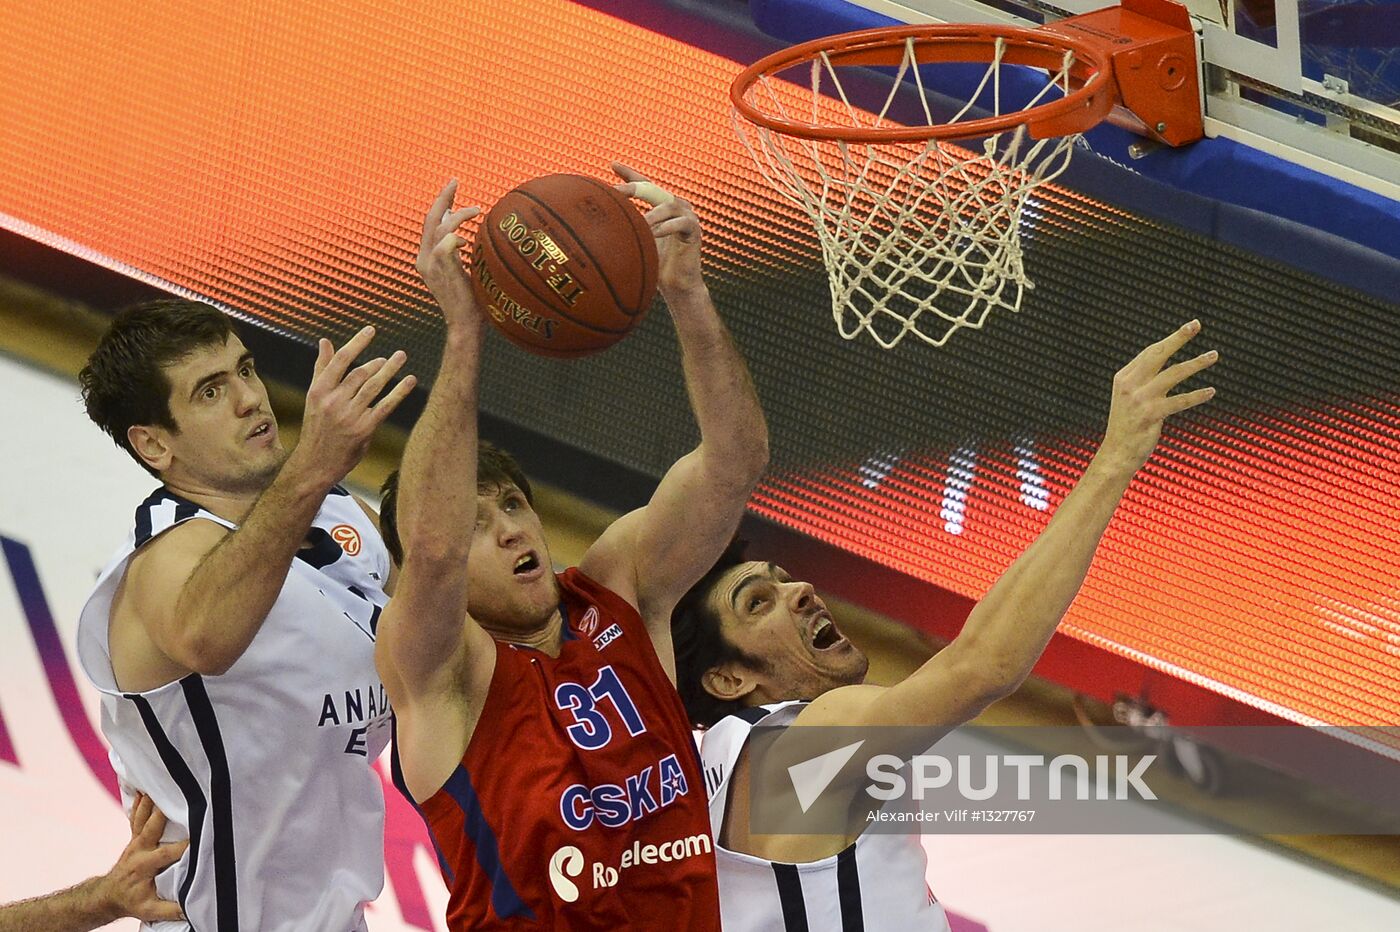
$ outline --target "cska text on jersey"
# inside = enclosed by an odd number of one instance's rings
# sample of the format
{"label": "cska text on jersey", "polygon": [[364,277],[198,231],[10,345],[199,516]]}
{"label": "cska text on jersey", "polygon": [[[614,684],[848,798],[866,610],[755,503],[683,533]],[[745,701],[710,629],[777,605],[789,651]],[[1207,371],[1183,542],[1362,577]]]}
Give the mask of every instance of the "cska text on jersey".
{"label": "cska text on jersey", "polygon": [[615,828],[643,818],[649,814],[667,806],[688,793],[688,784],[676,755],[670,754],[660,760],[655,767],[649,765],[626,779],[625,785],[605,784],[590,788],[581,784],[573,784],[566,788],[560,798],[560,811],[565,823],[574,830],[585,831],[596,821],[603,826]]}

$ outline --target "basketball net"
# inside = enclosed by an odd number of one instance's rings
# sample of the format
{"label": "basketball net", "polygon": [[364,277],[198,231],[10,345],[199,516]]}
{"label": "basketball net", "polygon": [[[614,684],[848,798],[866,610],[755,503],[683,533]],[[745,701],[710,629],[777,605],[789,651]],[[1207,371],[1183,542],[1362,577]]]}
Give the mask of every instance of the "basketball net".
{"label": "basketball net", "polygon": [[[1024,290],[1034,286],[1025,273],[1020,239],[1022,211],[1031,192],[1064,172],[1080,134],[1033,140],[1022,125],[986,138],[975,152],[935,138],[911,142],[810,139],[753,123],[734,110],[736,130],[769,184],[806,213],[817,233],[829,278],[833,317],[843,338],[850,340],[865,332],[887,350],[910,335],[938,347],[960,328],[980,329],[992,310],[1018,311]],[[954,124],[971,118],[974,102],[1002,116],[1001,68],[1008,43],[999,37],[978,87],[952,118],[936,123],[911,39],[905,39],[902,62],[880,110],[874,114],[853,105],[826,51],[811,61],[809,95],[785,81],[761,75],[744,98],[759,111],[786,121],[863,130],[902,127],[887,116],[906,77],[911,77],[928,126]],[[1023,112],[1069,93],[1075,53],[1066,49],[1059,70],[1046,72],[1046,84],[1030,101],[1007,112]]]}

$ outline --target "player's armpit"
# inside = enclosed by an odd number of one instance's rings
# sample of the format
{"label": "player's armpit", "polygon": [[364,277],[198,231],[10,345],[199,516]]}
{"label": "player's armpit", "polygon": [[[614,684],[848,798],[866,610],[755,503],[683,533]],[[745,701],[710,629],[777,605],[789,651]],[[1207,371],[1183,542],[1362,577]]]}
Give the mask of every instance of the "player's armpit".
{"label": "player's armpit", "polygon": [[482,627],[456,607],[465,604],[465,570],[459,566],[453,574],[438,574],[420,565],[413,554],[399,577],[398,590],[382,613],[377,631],[375,650],[376,665],[396,710],[409,703],[459,696],[473,702],[484,701],[494,666],[496,643]]}
{"label": "player's armpit", "polygon": [[701,447],[683,456],[669,469],[646,506],[619,518],[591,547],[579,567],[587,575],[618,593],[638,608],[660,653],[663,644],[670,650],[670,611],[681,597],[713,564],[732,538],[758,472],[748,469],[735,472],[714,465],[712,453]]}
{"label": "player's armpit", "polygon": [[975,717],[998,697],[981,689],[977,673],[960,669],[956,656],[936,665],[947,649],[895,686],[854,685],[827,691],[804,708],[786,731],[767,749],[766,773],[787,774],[790,767],[859,742],[858,752],[831,780],[828,791],[858,793],[868,782],[866,762],[879,755],[891,755],[905,761],[926,752],[954,728]]}
{"label": "player's armpit", "polygon": [[168,530],[140,550],[132,559],[114,600],[109,638],[114,672],[119,686],[124,690],[141,691],[156,688],[191,672],[221,673],[223,654],[218,649],[216,622],[180,612],[181,597],[202,561],[231,533],[226,528],[208,520],[194,519]]}
{"label": "player's armpit", "polygon": [[434,794],[451,775],[464,754],[489,690],[496,663],[496,644],[488,634],[469,618],[460,621],[461,635],[456,648],[430,665],[422,657],[416,674],[399,661],[412,652],[413,628],[402,623],[412,606],[397,595],[382,614],[374,659],[398,721],[396,743],[408,791],[419,803]]}
{"label": "player's armpit", "polygon": [[638,547],[637,535],[640,524],[644,520],[643,509],[637,509],[615,520],[589,548],[580,562],[579,570],[585,575],[604,586],[640,610],[637,579]]}
{"label": "player's armpit", "polygon": [[405,785],[415,802],[421,804],[435,794],[452,775],[463,758],[480,714],[480,703],[470,704],[461,696],[440,695],[407,702],[401,706],[395,703],[396,729],[395,743]]}

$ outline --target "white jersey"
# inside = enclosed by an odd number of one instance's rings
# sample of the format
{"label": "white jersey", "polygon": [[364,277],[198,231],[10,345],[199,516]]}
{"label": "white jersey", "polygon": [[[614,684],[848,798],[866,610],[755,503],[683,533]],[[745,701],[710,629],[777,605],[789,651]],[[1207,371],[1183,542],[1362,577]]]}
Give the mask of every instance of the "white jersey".
{"label": "white jersey", "polygon": [[206,932],[347,932],[364,928],[363,908],[382,891],[384,801],[378,773],[370,766],[389,739],[391,712],[373,661],[374,638],[391,562],[381,537],[355,499],[338,487],[326,498],[268,616],[242,656],[222,676],[194,674],[141,694],[122,692],[115,683],[107,638],[112,602],[132,555],[156,536],[187,520],[204,519],[231,529],[235,526],[162,488],[138,507],[133,532],[101,575],[79,618],[78,649],[81,666],[102,695],[101,722],[125,796],[133,789],[148,794],[169,819],[166,840],[191,839],[180,862],[156,878],[158,895],[180,903],[189,922],[157,924],[158,929]]}
{"label": "white jersey", "polygon": [[[949,932],[948,920],[926,884],[927,856],[916,834],[866,833],[840,853],[819,860],[797,864],[770,861],[715,845],[723,929],[727,932],[923,932]],[[794,701],[752,708],[725,718],[698,736],[707,788],[712,829],[717,840],[722,835],[733,769],[755,726],[790,726],[807,702]]]}

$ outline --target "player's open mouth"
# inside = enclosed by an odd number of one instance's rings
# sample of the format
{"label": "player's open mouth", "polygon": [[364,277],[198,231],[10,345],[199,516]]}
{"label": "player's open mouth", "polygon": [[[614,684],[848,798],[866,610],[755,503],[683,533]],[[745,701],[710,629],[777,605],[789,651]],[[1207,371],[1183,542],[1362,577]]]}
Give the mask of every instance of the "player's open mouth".
{"label": "player's open mouth", "polygon": [[814,649],[821,650],[827,650],[842,644],[846,640],[829,616],[820,615],[812,628],[811,642]]}
{"label": "player's open mouth", "polygon": [[516,577],[527,580],[538,578],[541,574],[542,568],[538,558],[533,552],[528,552],[518,557],[513,568],[513,572]]}
{"label": "player's open mouth", "polygon": [[246,439],[251,440],[258,440],[268,437],[274,429],[271,421],[263,421],[251,431]]}

